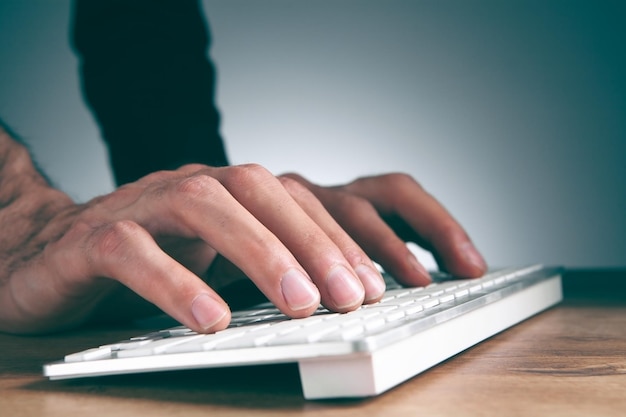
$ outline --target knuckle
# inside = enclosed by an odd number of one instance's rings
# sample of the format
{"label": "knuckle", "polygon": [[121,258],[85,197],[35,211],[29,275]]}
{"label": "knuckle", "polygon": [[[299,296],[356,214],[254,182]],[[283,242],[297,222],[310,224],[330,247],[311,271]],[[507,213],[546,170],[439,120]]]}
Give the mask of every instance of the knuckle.
{"label": "knuckle", "polygon": [[47,245],[44,251],[44,258],[49,265],[56,265],[57,274],[61,276],[68,275],[70,270],[81,276],[93,275],[114,277],[114,266],[128,259],[132,253],[131,249],[132,243],[142,231],[141,226],[131,220],[123,220],[105,223],[97,223],[92,219],[87,219],[82,217],[71,224],[64,235],[58,240]]}
{"label": "knuckle", "polygon": [[295,179],[290,177],[282,176],[278,178],[282,186],[288,191],[290,195],[297,199],[308,199],[313,197],[313,193],[301,183]]}
{"label": "knuckle", "polygon": [[177,182],[174,188],[174,201],[186,201],[210,197],[219,192],[222,187],[218,180],[208,175],[194,175],[194,176],[183,179],[181,181]]}
{"label": "knuckle", "polygon": [[227,188],[242,189],[255,186],[261,183],[267,182],[275,179],[274,175],[269,172],[266,168],[258,164],[244,164],[231,167],[228,168],[228,174],[225,176],[224,183]]}
{"label": "knuckle", "polygon": [[344,257],[348,260],[351,265],[358,265],[365,264],[363,265],[371,264],[371,260],[359,246],[355,242],[353,244],[347,247],[343,248]]}
{"label": "knuckle", "polygon": [[408,198],[417,197],[421,198],[428,195],[427,191],[409,174],[396,172],[396,173],[385,174],[382,178],[382,193],[386,201],[385,206],[389,210],[398,210],[399,207],[408,204]]}
{"label": "knuckle", "polygon": [[96,228],[91,234],[90,239],[91,243],[87,248],[89,253],[99,262],[105,264],[112,259],[118,260],[127,257],[129,253],[128,249],[129,245],[137,236],[141,232],[141,227],[135,222],[128,220],[119,220]]}
{"label": "knuckle", "polygon": [[288,178],[296,181],[303,184],[307,183],[307,180],[303,177],[297,173],[293,172],[288,172],[283,174],[278,178]]}
{"label": "knuckle", "polygon": [[398,187],[402,189],[409,187],[416,187],[422,188],[420,184],[410,175],[406,173],[398,172],[387,174],[383,177],[386,183],[390,186],[394,187]]}

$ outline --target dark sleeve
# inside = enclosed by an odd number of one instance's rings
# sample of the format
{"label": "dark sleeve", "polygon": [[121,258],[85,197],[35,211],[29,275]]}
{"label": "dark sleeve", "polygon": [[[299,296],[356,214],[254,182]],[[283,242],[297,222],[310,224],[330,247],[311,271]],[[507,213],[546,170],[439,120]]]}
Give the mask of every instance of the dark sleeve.
{"label": "dark sleeve", "polygon": [[195,0],[74,0],[73,45],[79,57],[83,93],[100,127],[102,135],[108,147],[111,164],[118,184],[129,182],[155,170],[170,169],[192,162],[216,166],[228,165],[227,158],[219,130],[219,115],[214,103],[215,87],[215,71],[207,56],[207,51],[210,41],[208,30],[199,2]]}

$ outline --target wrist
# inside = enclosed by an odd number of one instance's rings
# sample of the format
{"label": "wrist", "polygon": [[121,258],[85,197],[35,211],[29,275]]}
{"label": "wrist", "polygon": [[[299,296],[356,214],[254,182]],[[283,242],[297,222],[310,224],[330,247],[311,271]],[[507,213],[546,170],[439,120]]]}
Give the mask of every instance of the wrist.
{"label": "wrist", "polygon": [[0,237],[0,277],[4,275],[14,267],[14,263],[18,258],[27,259],[26,253],[37,250],[47,240],[54,239],[57,228],[53,220],[74,204],[68,195],[52,187],[41,173],[37,170],[28,150],[24,145],[11,137],[7,131],[0,126],[0,229],[3,233]]}

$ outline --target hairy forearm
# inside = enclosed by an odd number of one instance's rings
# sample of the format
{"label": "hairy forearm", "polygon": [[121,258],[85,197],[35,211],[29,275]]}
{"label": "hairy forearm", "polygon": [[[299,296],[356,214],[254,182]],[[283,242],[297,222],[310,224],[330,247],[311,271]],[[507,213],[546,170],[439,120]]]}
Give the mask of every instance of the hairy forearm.
{"label": "hairy forearm", "polygon": [[0,231],[0,285],[6,281],[16,269],[40,252],[47,242],[54,239],[59,232],[56,227],[49,221],[73,205],[70,198],[65,194],[53,188],[35,166],[29,152],[25,146],[11,137],[7,131],[0,126]]}

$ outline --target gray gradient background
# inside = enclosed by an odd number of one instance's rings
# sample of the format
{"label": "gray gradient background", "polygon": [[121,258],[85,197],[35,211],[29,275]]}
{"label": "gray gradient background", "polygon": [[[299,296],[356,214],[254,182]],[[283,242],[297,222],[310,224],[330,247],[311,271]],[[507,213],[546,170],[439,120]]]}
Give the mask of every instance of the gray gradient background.
{"label": "gray gradient background", "polygon": [[[276,173],[295,170],[324,185],[343,182],[358,176],[394,171],[410,172],[461,221],[492,265],[540,262],[573,266],[626,266],[626,7],[617,1],[352,1],[204,0],[214,39],[211,54],[218,68],[218,103],[223,115],[223,131],[233,163],[259,162]],[[80,202],[113,188],[98,130],[81,99],[75,58],[68,46],[69,0],[0,0],[0,115],[31,144],[35,156],[53,180]]]}

